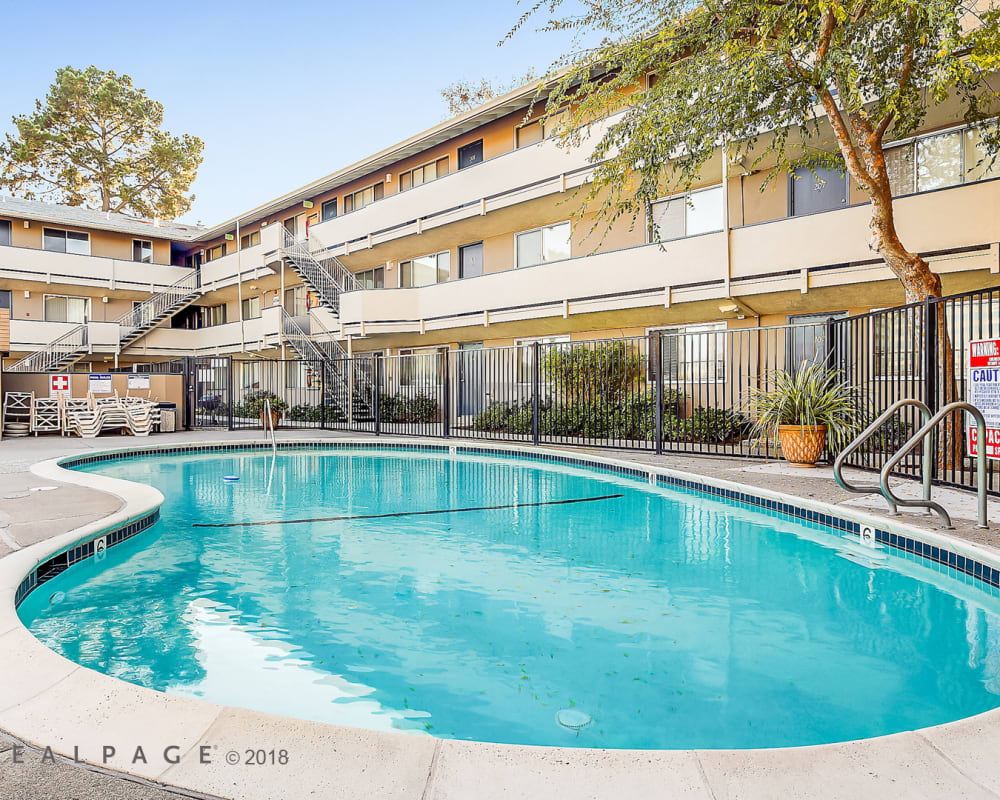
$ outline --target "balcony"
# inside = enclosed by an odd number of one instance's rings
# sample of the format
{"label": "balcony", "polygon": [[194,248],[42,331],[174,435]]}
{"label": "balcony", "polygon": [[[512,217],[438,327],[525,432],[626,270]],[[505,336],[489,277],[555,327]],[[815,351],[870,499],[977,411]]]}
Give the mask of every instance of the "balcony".
{"label": "balcony", "polygon": [[578,187],[585,182],[591,171],[589,158],[592,148],[606,129],[618,119],[617,115],[594,125],[589,137],[581,146],[567,150],[559,147],[554,138],[512,151],[409,190],[388,195],[383,199],[361,209],[310,227],[310,238],[314,237],[338,256],[461,220],[483,215],[498,209]]}
{"label": "balcony", "polygon": [[[79,323],[71,322],[56,322],[33,319],[10,319],[10,352],[25,352],[45,349],[52,341],[76,328]],[[90,352],[115,352],[119,342],[119,327],[117,322],[88,321],[87,326],[87,344]]]}
{"label": "balcony", "polygon": [[162,327],[154,329],[123,351],[126,357],[152,357],[180,355],[218,355],[237,352],[268,349],[280,345],[280,322],[281,308],[273,307],[263,310],[261,317],[244,320],[242,324],[238,321],[199,329],[189,329]]}
{"label": "balcony", "polygon": [[[726,237],[720,232],[667,242],[662,250],[658,245],[645,245],[417,288],[362,290],[341,295],[341,318],[346,334],[388,333],[436,330],[469,325],[484,325],[546,317],[631,308],[724,296]],[[668,297],[664,287],[682,285],[686,287]]]}
{"label": "balcony", "polygon": [[254,280],[265,275],[273,274],[272,270],[265,268],[265,246],[263,242],[257,245],[239,250],[204,264],[201,268],[201,278],[203,290],[209,291],[237,284],[237,275],[243,280]]}
{"label": "balcony", "polygon": [[[870,239],[870,206],[866,203],[832,211],[771,221],[732,230],[732,275],[735,280],[789,271],[873,261],[879,258],[868,246]],[[894,205],[897,231],[907,248],[923,253],[978,247],[1000,241],[1000,178],[896,198]],[[935,269],[942,272],[985,268],[991,266],[982,255],[975,264],[975,254],[957,254],[947,259],[935,258]],[[879,263],[875,279],[891,279],[892,273]]]}
{"label": "balcony", "polygon": [[[342,295],[341,318],[345,335],[416,332],[606,311],[780,292],[808,293],[812,289],[894,280],[893,274],[868,247],[870,209],[867,203],[808,216],[785,218],[731,230],[731,286],[726,290],[726,238],[721,232],[670,241],[663,247],[644,245],[414,289],[361,290]],[[1000,271],[1000,178],[897,198],[897,228],[906,245],[926,254],[934,270],[942,274],[978,270]],[[872,295],[871,305],[881,301]]]}
{"label": "balcony", "polygon": [[189,268],[157,264],[142,263],[111,258],[54,252],[24,247],[0,246],[0,278],[36,281],[51,284],[70,284],[76,286],[91,286],[109,290],[155,291],[173,284],[190,272]]}

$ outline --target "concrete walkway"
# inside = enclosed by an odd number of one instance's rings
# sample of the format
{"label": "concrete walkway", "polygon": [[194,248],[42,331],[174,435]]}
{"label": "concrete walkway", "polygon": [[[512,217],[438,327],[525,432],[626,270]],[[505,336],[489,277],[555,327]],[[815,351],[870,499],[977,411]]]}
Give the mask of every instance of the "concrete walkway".
{"label": "concrete walkway", "polygon": [[[92,489],[44,480],[27,471],[32,464],[53,457],[132,445],[197,443],[255,438],[257,433],[199,432],[163,434],[147,441],[111,437],[91,441],[56,437],[0,440],[0,557],[107,516],[123,505],[120,498]],[[13,763],[13,742],[0,734],[0,798],[165,798],[178,796],[170,787],[160,787],[61,759],[54,763],[42,763],[40,751],[23,750],[21,765]],[[586,452],[728,480],[833,504],[884,512],[883,501],[848,494],[835,485],[830,468],[797,469],[780,462],[745,461],[740,459],[591,450]],[[975,498],[960,492],[936,489],[934,495],[954,511],[956,529],[952,534],[998,551],[999,533],[974,529]],[[355,434],[320,431],[281,431],[279,439],[311,439],[362,438]],[[905,523],[933,530],[937,520],[922,513],[904,514]],[[460,760],[453,760],[465,744],[454,742],[447,744],[452,759],[436,763],[439,769],[461,769]],[[729,785],[726,794],[742,795],[741,787]],[[506,752],[498,746],[496,756],[502,763]],[[649,760],[660,760],[666,755],[649,753]],[[824,796],[814,790],[797,796]],[[870,481],[872,476],[859,473],[854,476]],[[468,786],[475,785],[476,776],[469,775]],[[608,775],[611,786],[617,785],[615,776]],[[749,771],[761,766],[746,764]],[[773,754],[781,762],[780,750]],[[182,796],[204,796],[182,792]],[[701,763],[702,771],[712,766]]]}

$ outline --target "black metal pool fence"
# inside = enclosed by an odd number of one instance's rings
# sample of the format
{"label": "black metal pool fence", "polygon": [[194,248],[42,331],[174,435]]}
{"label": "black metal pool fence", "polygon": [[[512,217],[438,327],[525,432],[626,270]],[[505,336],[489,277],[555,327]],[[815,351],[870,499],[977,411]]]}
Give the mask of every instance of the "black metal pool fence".
{"label": "black metal pool fence", "polygon": [[[871,419],[896,399],[919,398],[934,411],[949,401],[964,398],[968,341],[1000,335],[1000,289],[987,289],[854,316],[825,315],[797,324],[763,327],[750,317],[729,328],[723,323],[650,330],[645,336],[581,341],[556,336],[499,347],[421,348],[394,354],[319,361],[194,357],[185,359],[189,427],[260,428],[265,399],[278,414],[278,427],[332,429],[382,434],[447,437],[738,457],[776,457],[775,443],[751,436],[751,392],[772,387],[778,371],[798,369],[803,363],[824,362],[839,372],[852,389],[863,419]],[[851,465],[876,470],[918,428],[918,418],[906,412],[885,424],[878,435],[852,457]],[[936,484],[973,487],[975,467],[966,456],[962,419],[957,416],[950,432],[956,439],[935,444],[954,456],[934,459]],[[901,462],[900,474],[917,476],[917,457]],[[995,464],[990,464],[989,489],[996,495],[999,489]]]}

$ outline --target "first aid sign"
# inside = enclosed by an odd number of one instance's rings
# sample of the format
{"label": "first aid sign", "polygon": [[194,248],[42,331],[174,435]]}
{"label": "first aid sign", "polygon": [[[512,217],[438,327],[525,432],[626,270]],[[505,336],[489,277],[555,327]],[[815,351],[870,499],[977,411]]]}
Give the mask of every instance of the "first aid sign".
{"label": "first aid sign", "polygon": [[66,374],[53,374],[49,376],[49,398],[65,397],[69,397],[73,394],[71,392],[70,375]]}
{"label": "first aid sign", "polygon": [[[985,445],[987,458],[1000,459],[1000,339],[970,341],[969,347],[967,377],[967,400],[982,412],[986,423],[986,438]],[[975,420],[967,414],[967,436],[970,456],[977,456],[979,451],[978,432]]]}

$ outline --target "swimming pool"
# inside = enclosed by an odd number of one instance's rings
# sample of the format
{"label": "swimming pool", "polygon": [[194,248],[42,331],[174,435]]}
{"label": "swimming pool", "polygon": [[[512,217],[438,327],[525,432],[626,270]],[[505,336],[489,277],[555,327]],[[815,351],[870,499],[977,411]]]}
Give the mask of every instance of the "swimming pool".
{"label": "swimming pool", "polygon": [[335,449],[331,450],[154,455],[89,464],[83,470],[152,484],[166,495],[161,519],[147,531],[76,565],[29,594],[18,610],[24,622],[47,645],[74,661],[128,681],[170,693],[326,722],[497,742],[615,748],[775,747],[841,741],[944,723],[1000,706],[997,591],[933,563],[857,544],[857,536],[726,499],[583,466],[487,455]]}

